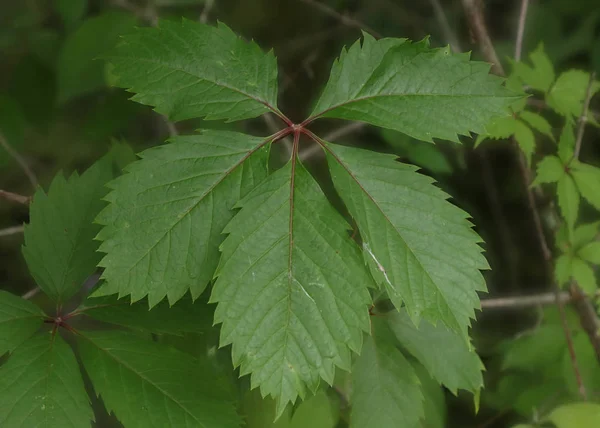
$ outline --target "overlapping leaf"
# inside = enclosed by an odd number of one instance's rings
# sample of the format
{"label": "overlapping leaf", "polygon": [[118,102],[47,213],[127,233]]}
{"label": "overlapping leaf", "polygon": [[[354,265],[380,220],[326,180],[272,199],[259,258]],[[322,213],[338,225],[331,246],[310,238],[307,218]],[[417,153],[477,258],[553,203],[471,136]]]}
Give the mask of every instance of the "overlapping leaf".
{"label": "overlapping leaf", "polygon": [[464,55],[451,55],[447,49],[430,49],[427,40],[417,43],[394,43],[387,41],[375,42],[366,34],[362,48],[356,43],[333,67],[330,79],[311,116],[311,120],[318,117],[329,117],[361,121],[403,132],[415,138],[427,141],[437,138],[458,141],[457,134],[467,134],[471,131],[485,133],[484,127],[492,118],[508,115],[507,106],[521,98],[501,85],[501,79],[489,74],[489,64],[471,61]]}
{"label": "overlapping leaf", "polygon": [[232,217],[234,204],[267,175],[268,140],[227,131],[206,131],[199,135],[177,137],[169,144],[147,150],[141,154],[142,159],[126,168],[127,173],[108,185],[114,189],[107,197],[111,204],[98,215],[97,221],[106,226],[98,236],[103,242],[99,250],[107,254],[99,264],[105,268],[103,275],[107,282],[97,291],[96,296],[112,294],[129,295],[134,302],[147,296],[151,308],[167,296],[170,303],[176,302],[190,289],[194,298],[200,295],[212,277],[219,260],[218,246],[223,241],[222,230]]}
{"label": "overlapping leaf", "polygon": [[94,272],[101,257],[97,251],[98,243],[93,240],[101,227],[93,223],[95,217],[106,204],[102,199],[107,193],[105,185],[113,176],[111,156],[107,156],[92,166],[80,176],[75,172],[68,180],[61,174],[57,175],[53,181],[47,194],[41,189],[36,192],[30,210],[30,224],[25,227],[23,253],[31,274],[41,289],[50,297],[58,302],[63,302],[75,294],[88,276]]}
{"label": "overlapping leaf", "polygon": [[39,333],[25,342],[16,349],[5,364],[0,367],[0,426],[14,428],[48,427],[75,428],[89,427],[93,418],[93,414],[76,359],[71,349],[59,334]]}
{"label": "overlapping leaf", "polygon": [[350,369],[351,350],[359,353],[362,342],[362,332],[369,327],[367,305],[370,300],[367,288],[372,281],[360,256],[359,248],[350,239],[344,219],[332,208],[315,181],[302,165],[289,162],[286,166],[274,173],[239,203],[241,210],[224,230],[229,234],[222,246],[222,260],[219,266],[211,300],[218,303],[214,321],[221,324],[221,346],[232,343],[233,363],[241,366],[241,375],[252,373],[252,386],[260,386],[263,395],[269,394],[277,399],[277,415],[281,414],[288,402],[294,402],[299,394],[303,398],[307,388],[315,392],[321,377],[329,384],[333,383],[335,366]]}
{"label": "overlapping leaf", "polygon": [[374,320],[374,330],[371,336],[367,336],[362,350],[352,369],[352,382],[353,394],[351,398],[352,408],[350,428],[374,427],[383,428],[410,427],[417,426],[417,422],[423,417],[423,396],[419,386],[419,380],[413,368],[396,346],[393,336],[387,329],[387,325],[381,320]]}
{"label": "overlapping leaf", "polygon": [[200,428],[238,428],[240,422],[231,398],[226,388],[219,385],[210,367],[188,355],[169,347],[153,342],[141,339],[122,331],[83,332],[78,341],[84,366],[92,382],[95,392],[101,396],[108,410],[114,413],[127,428],[165,427]]}
{"label": "overlapping leaf", "polygon": [[431,184],[433,180],[426,176],[415,173],[415,167],[394,161],[394,157],[369,151],[326,143],[327,159],[335,186],[358,225],[363,241],[363,252],[374,276],[384,287],[398,309],[404,304],[409,314],[416,324],[421,317],[433,323],[442,322],[452,330],[459,332],[466,338],[468,325],[474,316],[474,308],[480,307],[477,292],[486,290],[485,282],[479,270],[489,268],[478,244],[481,240],[472,229],[466,213],[449,203],[446,194]]}
{"label": "overlapping leaf", "polygon": [[28,301],[5,291],[0,291],[0,356],[7,352],[11,352],[24,341],[30,337],[41,325],[43,321],[44,314],[39,307]]}
{"label": "overlapping leaf", "polygon": [[154,107],[174,121],[198,117],[210,119],[240,120],[255,117],[275,109],[277,98],[277,65],[273,53],[264,54],[254,42],[248,43],[238,38],[223,22],[214,27],[187,20],[181,22],[161,21],[157,28],[140,28],[134,34],[124,37],[122,42],[107,58],[114,67],[112,73],[118,77],[117,85],[129,89],[137,94],[131,99]]}

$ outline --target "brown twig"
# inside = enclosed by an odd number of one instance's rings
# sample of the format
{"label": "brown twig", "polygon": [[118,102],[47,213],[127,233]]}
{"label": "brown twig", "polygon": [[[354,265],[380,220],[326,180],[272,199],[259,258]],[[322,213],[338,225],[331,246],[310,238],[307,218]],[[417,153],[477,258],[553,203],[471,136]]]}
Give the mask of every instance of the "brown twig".
{"label": "brown twig", "polygon": [[460,52],[460,45],[457,37],[455,33],[450,26],[446,15],[443,8],[438,0],[429,0],[430,3],[434,11],[436,18],[446,42],[450,45],[451,49],[455,52]]}
{"label": "brown twig", "polygon": [[215,0],[205,0],[205,4],[199,19],[199,22],[203,23],[207,23],[208,21],[209,15],[214,5]]}
{"label": "brown twig", "polygon": [[592,92],[593,84],[595,80],[595,72],[591,72],[587,87],[584,101],[582,114],[579,118],[578,123],[578,128],[573,158],[578,159],[580,153],[585,127],[587,120],[589,109],[590,102],[593,94]]}
{"label": "brown twig", "polygon": [[3,190],[0,189],[0,198],[3,198],[9,201],[10,201],[22,204],[27,205],[30,203],[32,198],[30,196],[26,196]]}
{"label": "brown twig", "polygon": [[353,18],[346,15],[340,13],[328,6],[316,0],[299,0],[306,4],[311,6],[325,14],[335,18],[347,26],[355,28],[361,30],[365,30],[374,36],[374,37],[381,38],[381,34],[375,30],[371,28],[365,24]]}
{"label": "brown twig", "polygon": [[33,171],[29,167],[27,163],[23,157],[15,150],[11,146],[6,139],[3,134],[0,133],[0,144],[12,158],[14,158],[21,168],[29,180],[34,190],[37,189],[38,183],[37,177]]}
{"label": "brown twig", "polygon": [[[487,60],[493,64],[493,70],[500,75],[505,75],[490,38],[484,20],[480,2],[476,0],[461,0],[472,29],[476,36],[483,54]],[[536,232],[548,276],[554,278],[553,258],[546,239],[539,212],[536,205],[533,193],[530,187],[531,181],[531,173],[523,154],[519,152],[519,169],[525,185],[529,206],[536,228]],[[586,395],[582,382],[570,331],[565,317],[563,304],[557,284],[554,281],[553,288],[556,303],[560,311],[563,328],[569,349],[572,364],[582,397],[585,399]],[[590,336],[589,331],[590,326],[584,325],[589,319],[588,311],[591,310],[595,318],[595,313],[592,306],[586,298],[581,301],[588,303],[585,307],[581,304],[576,305],[576,309],[583,327],[588,334],[590,340],[596,349],[595,342],[599,342],[596,334]],[[526,18],[522,17],[523,23]]]}
{"label": "brown twig", "polygon": [[26,300],[28,300],[32,298],[38,294],[42,290],[38,287],[35,287],[22,295],[21,297]]}
{"label": "brown twig", "polygon": [[529,0],[522,0],[521,5],[520,13],[519,17],[517,34],[515,46],[515,61],[521,61],[523,39],[524,35],[525,25],[527,16],[527,12],[529,4]]}
{"label": "brown twig", "polygon": [[0,230],[0,237],[13,235],[23,233],[25,227],[21,226],[15,226],[13,227],[6,228]]}

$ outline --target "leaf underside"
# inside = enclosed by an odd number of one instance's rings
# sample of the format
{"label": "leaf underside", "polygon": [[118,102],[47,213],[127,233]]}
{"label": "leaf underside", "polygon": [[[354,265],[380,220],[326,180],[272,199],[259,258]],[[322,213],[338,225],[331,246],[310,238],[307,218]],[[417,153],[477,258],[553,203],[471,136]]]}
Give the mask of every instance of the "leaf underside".
{"label": "leaf underside", "polygon": [[241,366],[241,376],[252,372],[252,387],[260,386],[263,396],[269,394],[277,398],[277,415],[281,414],[288,402],[295,402],[298,395],[304,397],[307,389],[315,391],[321,378],[331,385],[334,378],[334,366],[350,369],[351,350],[360,351],[363,333],[369,326],[367,306],[370,300],[367,288],[372,282],[355,243],[350,239],[344,219],[333,209],[312,177],[301,164],[292,161],[270,176],[239,203],[241,210],[223,231],[228,235],[221,248],[223,255],[210,301],[218,303],[214,322],[222,323],[220,346],[232,343],[233,363]]}

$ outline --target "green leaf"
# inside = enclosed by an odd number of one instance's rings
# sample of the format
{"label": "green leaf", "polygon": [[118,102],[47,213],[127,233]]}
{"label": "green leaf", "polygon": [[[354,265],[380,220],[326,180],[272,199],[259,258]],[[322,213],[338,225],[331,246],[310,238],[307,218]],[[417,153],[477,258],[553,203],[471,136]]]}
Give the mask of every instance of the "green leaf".
{"label": "green leaf", "polygon": [[123,425],[129,428],[154,426],[159,427],[167,427],[238,428],[240,423],[228,390],[218,383],[210,366],[182,352],[158,343],[144,340],[134,335],[120,331],[85,331],[77,338],[83,364],[90,378],[95,391],[101,397],[108,411],[113,412]]}
{"label": "green leaf", "polygon": [[578,189],[582,196],[593,206],[598,210],[600,210],[600,168],[595,167],[577,162],[574,162],[572,166],[572,174]]}
{"label": "green leaf", "polygon": [[594,222],[592,223],[584,224],[577,227],[574,232],[572,245],[576,249],[600,237],[600,222]]}
{"label": "green leaf", "polygon": [[339,408],[334,408],[327,394],[323,391],[319,391],[313,396],[302,402],[295,411],[289,426],[291,428],[332,428],[336,427],[339,419]]}
{"label": "green leaf", "polygon": [[570,230],[572,230],[577,219],[578,214],[580,197],[579,192],[572,177],[568,174],[564,174],[558,181],[557,190],[558,203],[563,217],[565,219]]}
{"label": "green leaf", "polygon": [[[583,106],[583,102],[585,98],[590,75],[586,72],[579,70],[568,70],[560,75],[548,94],[546,98],[547,104],[558,113],[568,118],[573,117],[578,117],[582,114]],[[592,87],[592,95],[600,89],[600,83],[596,81]]]}
{"label": "green leaf", "polygon": [[76,31],[70,34],[65,41],[58,58],[57,68],[58,94],[59,102],[64,102],[70,99],[99,89],[105,86],[104,67],[102,62],[96,58],[114,47],[119,39],[119,36],[131,30],[136,22],[136,18],[130,14],[118,11],[109,11],[99,15],[85,20]]}
{"label": "green leaf", "polygon": [[427,40],[417,43],[405,42],[393,47],[386,41],[387,52],[379,60],[360,67],[355,79],[355,65],[369,56],[370,49],[382,49],[366,35],[361,49],[357,41],[347,53],[343,52],[339,60],[334,66],[328,83],[308,122],[320,117],[329,117],[361,121],[386,128],[397,130],[417,139],[428,141],[437,138],[458,141],[457,134],[467,134],[471,131],[485,133],[484,127],[492,118],[509,114],[507,107],[520,98],[501,85],[501,79],[488,74],[489,64],[471,61],[464,55],[450,55],[447,49],[430,49]]}
{"label": "green leaf", "polygon": [[75,428],[89,427],[94,417],[75,356],[70,348],[59,334],[39,333],[19,346],[4,365],[0,366],[0,426],[14,428],[48,427]]}
{"label": "green leaf", "polygon": [[352,406],[350,428],[376,427],[381,428],[414,427],[423,416],[423,397],[420,390],[418,378],[413,368],[403,355],[396,347],[393,337],[384,321],[373,319],[373,325],[374,331],[372,336],[366,336],[361,353],[355,362],[352,369],[352,395],[351,400]]}
{"label": "green leaf", "polygon": [[573,127],[571,123],[567,122],[563,129],[559,140],[558,149],[558,153],[559,157],[563,162],[565,164],[569,164],[572,160],[574,155],[575,137]]}
{"label": "green leaf", "polygon": [[595,403],[575,403],[561,406],[552,411],[548,418],[551,422],[555,424],[557,428],[574,428],[593,427],[600,426],[600,405]]}
{"label": "green leaf", "polygon": [[347,223],[328,202],[318,185],[304,167],[294,159],[271,175],[237,205],[242,208],[223,231],[229,235],[221,246],[222,256],[210,302],[219,302],[215,314],[215,323],[222,323],[220,346],[231,344],[234,366],[241,366],[240,375],[251,374],[252,387],[260,386],[262,395],[270,395],[277,399],[277,415],[281,414],[288,403],[305,397],[307,388],[315,392],[321,377],[329,384],[333,383],[335,366],[350,370],[351,351],[359,352],[362,344],[362,332],[369,328],[368,305],[371,301],[367,288],[373,282],[360,257],[359,249],[349,236]]}
{"label": "green leaf", "polygon": [[446,194],[432,184],[433,179],[415,172],[415,167],[394,161],[394,157],[369,151],[326,143],[328,165],[336,188],[359,227],[363,243],[363,255],[378,283],[382,283],[397,309],[404,303],[409,314],[416,325],[421,317],[433,323],[441,321],[452,330],[461,332],[466,341],[469,319],[474,317],[474,308],[480,307],[477,292],[486,290],[485,282],[479,270],[489,268],[478,244],[481,240],[472,229],[466,213],[448,202]]}
{"label": "green leaf", "polygon": [[112,163],[109,155],[97,162],[80,176],[74,172],[68,180],[61,173],[55,177],[47,194],[41,188],[35,194],[30,209],[30,224],[25,226],[23,253],[29,269],[37,284],[47,295],[58,303],[65,302],[77,292],[87,277],[95,271],[101,256],[97,253],[98,245],[93,239],[101,228],[92,221],[106,204],[100,199],[108,193],[105,185],[113,176]]}
{"label": "green leaf", "polygon": [[543,43],[540,43],[535,50],[531,53],[529,57],[534,67],[532,67],[522,62],[513,62],[513,73],[517,75],[524,83],[532,88],[543,92],[547,92],[554,81],[555,77],[553,64],[545,53]]}
{"label": "green leaf", "polygon": [[0,290],[0,357],[7,352],[11,352],[24,341],[39,329],[45,316],[42,310],[37,306],[29,301],[14,295],[5,291]]}
{"label": "green leaf", "polygon": [[537,171],[535,179],[532,184],[532,186],[536,186],[545,183],[552,183],[557,182],[562,179],[565,174],[565,168],[561,161],[558,157],[549,155],[545,157],[538,163],[537,167]]}
{"label": "green leaf", "polygon": [[572,274],[572,257],[567,254],[561,254],[557,259],[555,263],[555,277],[559,286],[561,286],[569,282]]}
{"label": "green leaf", "polygon": [[55,0],[57,10],[66,28],[70,30],[77,26],[78,22],[84,15],[88,6],[88,0]]}
{"label": "green leaf", "polygon": [[523,111],[519,114],[519,118],[524,121],[530,126],[534,129],[543,134],[547,136],[554,141],[554,137],[552,133],[552,128],[549,122],[545,118],[538,114],[527,111]]}
{"label": "green leaf", "polygon": [[[470,349],[461,336],[448,330],[442,325],[435,326],[425,321],[421,321],[420,325],[416,329],[405,310],[386,315],[391,329],[395,334],[399,341],[427,370],[432,377],[456,395],[458,389],[464,389],[474,393],[483,387],[482,371],[484,368],[483,364],[476,353]],[[438,351],[443,348],[443,352]]]}
{"label": "green leaf", "polygon": [[262,398],[258,389],[254,389],[246,392],[241,403],[240,413],[243,417],[245,423],[244,428],[290,428],[290,417],[291,409],[289,406],[284,413],[276,420],[276,401],[268,397]]}
{"label": "green leaf", "polygon": [[520,147],[524,154],[528,164],[530,165],[532,156],[535,150],[535,138],[533,133],[527,125],[520,121],[516,121],[515,128],[515,139]]}
{"label": "green leaf", "polygon": [[572,272],[572,276],[582,290],[588,294],[592,294],[596,292],[597,288],[595,276],[594,272],[590,265],[578,257],[573,257],[571,264]]}
{"label": "green leaf", "polygon": [[600,242],[591,242],[581,248],[578,252],[578,256],[584,260],[596,265],[600,265]]}
{"label": "green leaf", "polygon": [[450,174],[454,171],[452,166],[444,154],[440,150],[439,146],[413,139],[396,131],[384,129],[381,135],[391,147],[393,147],[395,153],[402,157],[406,157],[410,162],[427,170],[434,174]]}
{"label": "green leaf", "polygon": [[264,54],[254,42],[248,43],[240,39],[222,22],[216,28],[185,19],[181,22],[161,21],[156,28],[138,28],[134,34],[127,36],[107,58],[114,66],[112,73],[118,76],[118,85],[137,93],[132,99],[143,104],[154,106],[157,111],[176,121],[199,117],[214,119],[238,120],[256,117],[270,111],[276,111],[277,97],[277,64],[273,53]]}
{"label": "green leaf", "polygon": [[[573,341],[573,346],[577,359],[578,373],[586,391],[597,391],[600,387],[600,370],[598,370],[598,362],[595,351],[588,336],[583,331],[579,330],[574,334]],[[569,351],[565,348],[562,363],[562,377],[566,386],[572,397],[576,399],[580,397],[579,387],[573,366],[572,358]]]}
{"label": "green leaf", "polygon": [[185,333],[195,333],[206,334],[212,327],[213,308],[199,302],[193,303],[189,297],[182,299],[172,306],[164,301],[155,306],[152,310],[148,310],[148,302],[142,301],[131,303],[129,298],[118,299],[114,295],[96,298],[88,298],[77,311],[103,322],[124,326],[143,331],[159,334],[183,335]]}
{"label": "green leaf", "polygon": [[418,376],[421,387],[421,391],[424,397],[424,416],[421,421],[422,428],[446,428],[446,406],[444,390],[430,375],[424,367],[420,365],[415,365],[414,368]]}
{"label": "green leaf", "polygon": [[488,138],[497,139],[507,139],[515,133],[517,125],[517,121],[514,116],[510,116],[494,118],[491,122],[486,125],[486,133],[479,135],[475,143],[475,147],[478,147],[484,140]]}
{"label": "green leaf", "polygon": [[190,289],[194,299],[200,295],[212,278],[219,259],[218,247],[223,239],[222,230],[232,217],[234,204],[267,175],[267,167],[269,140],[227,131],[205,131],[199,135],[174,137],[171,143],[147,150],[141,154],[142,159],[126,167],[127,173],[108,185],[114,190],[106,197],[111,204],[98,215],[97,221],[105,226],[97,237],[103,241],[99,250],[107,254],[99,264],[105,268],[102,277],[108,282],[96,291],[95,296],[114,294],[129,295],[134,303],[147,295],[150,308],[167,296],[172,305]]}

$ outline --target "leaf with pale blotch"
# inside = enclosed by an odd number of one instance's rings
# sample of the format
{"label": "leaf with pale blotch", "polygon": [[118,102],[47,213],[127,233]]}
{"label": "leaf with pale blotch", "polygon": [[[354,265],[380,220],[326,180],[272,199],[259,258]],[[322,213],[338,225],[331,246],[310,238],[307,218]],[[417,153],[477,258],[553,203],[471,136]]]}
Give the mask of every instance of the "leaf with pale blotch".
{"label": "leaf with pale blotch", "polygon": [[[427,40],[416,43],[405,42],[390,48],[390,42],[385,42],[387,50],[383,56],[379,56],[384,49],[366,36],[361,49],[358,41],[334,65],[328,84],[313,111],[309,121],[322,117],[328,117],[361,121],[382,127],[397,130],[415,138],[427,141],[437,138],[458,141],[457,133],[465,135],[471,131],[485,133],[485,127],[493,118],[508,115],[508,106],[521,98],[501,85],[502,80],[489,74],[489,64],[471,61],[464,55],[451,55],[447,49],[430,49]],[[376,61],[360,66],[360,72],[354,77],[356,64],[371,56],[370,51],[375,48],[378,54]]]}
{"label": "leaf with pale blotch", "polygon": [[559,181],[565,174],[565,168],[560,159],[555,156],[550,155],[543,158],[537,165],[537,169],[536,176],[531,186],[539,185],[545,183],[554,183]]}
{"label": "leaf with pale blotch", "polygon": [[351,402],[352,406],[350,428],[376,427],[381,428],[414,427],[423,416],[423,396],[420,389],[419,380],[412,366],[397,347],[396,342],[385,321],[373,318],[373,331],[371,336],[366,336],[363,348],[352,369],[352,391]]}
{"label": "leaf with pale blotch", "polygon": [[565,174],[559,179],[557,187],[557,194],[558,202],[562,215],[570,229],[572,230],[577,219],[579,207],[580,195],[574,180],[569,174]]}
{"label": "leaf with pale blotch", "polygon": [[41,309],[36,305],[20,297],[14,295],[5,291],[0,290],[0,356],[7,352],[11,352],[24,341],[39,329],[43,322],[45,315]]}
{"label": "leaf with pale blotch", "polygon": [[124,331],[84,331],[77,337],[84,367],[90,378],[95,391],[101,397],[109,412],[113,412],[126,428],[158,427],[205,428],[237,428],[241,424],[227,388],[219,384],[211,366],[207,361],[200,361],[187,354],[162,344],[143,339]]}
{"label": "leaf with pale blotch", "polygon": [[361,258],[358,246],[349,238],[348,225],[329,203],[316,182],[301,164],[292,160],[262,183],[238,204],[241,209],[223,231],[229,234],[221,246],[222,256],[211,298],[216,303],[215,322],[222,323],[220,346],[232,344],[233,361],[243,375],[251,373],[252,387],[260,386],[263,396],[271,394],[277,401],[277,415],[281,414],[289,402],[295,402],[298,396],[305,398],[307,389],[315,392],[322,377],[329,385],[333,383],[335,366],[350,370],[351,351],[359,352],[362,344],[362,335],[369,327],[368,306],[370,299],[367,287],[373,282]]}
{"label": "leaf with pale blotch", "polygon": [[472,229],[466,213],[447,201],[448,196],[432,184],[432,178],[416,173],[415,167],[395,161],[393,156],[326,143],[327,159],[335,187],[358,225],[363,242],[363,255],[377,281],[383,285],[397,309],[404,304],[415,324],[423,317],[432,323],[442,322],[452,330],[460,332],[466,340],[470,318],[474,318],[474,308],[480,307],[477,292],[486,290],[485,282],[479,270],[489,268],[478,244],[481,240]]}
{"label": "leaf with pale blotch", "polygon": [[252,118],[276,109],[277,99],[277,64],[273,53],[266,54],[253,42],[247,43],[234,34],[225,24],[221,23],[214,27],[185,19],[181,22],[161,21],[157,27],[138,28],[134,34],[125,36],[115,50],[106,57],[114,67],[110,72],[117,77],[117,85],[129,89],[137,94],[131,99],[143,104],[154,106],[157,111],[176,121],[193,118],[238,120]]}
{"label": "leaf with pale blotch", "polygon": [[47,332],[37,334],[20,345],[11,355],[7,362],[0,367],[0,426],[14,428],[48,427],[75,428],[89,427],[94,417],[75,356],[69,346],[58,333],[52,334]]}
{"label": "leaf with pale blotch", "polygon": [[108,185],[114,190],[106,198],[111,204],[98,215],[97,221],[105,226],[97,237],[103,241],[99,250],[107,254],[99,264],[105,268],[102,276],[107,282],[95,292],[95,297],[109,294],[130,295],[133,302],[148,296],[149,306],[154,306],[166,296],[172,305],[190,289],[194,298],[198,297],[210,281],[217,266],[219,257],[218,247],[223,239],[222,230],[233,216],[232,208],[240,198],[267,176],[268,140],[227,131],[205,131],[199,135],[175,137],[171,143],[147,150],[141,154],[142,159],[128,166],[125,174]]}
{"label": "leaf with pale blotch", "polygon": [[[482,371],[484,367],[477,354],[471,349],[461,336],[449,330],[442,325],[435,326],[426,321],[422,321],[417,329],[405,311],[401,310],[387,315],[389,325],[403,347],[407,349],[427,370],[432,377],[455,394],[460,388],[474,393],[483,387]],[[443,348],[443,352],[438,351]]]}

